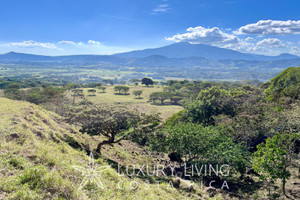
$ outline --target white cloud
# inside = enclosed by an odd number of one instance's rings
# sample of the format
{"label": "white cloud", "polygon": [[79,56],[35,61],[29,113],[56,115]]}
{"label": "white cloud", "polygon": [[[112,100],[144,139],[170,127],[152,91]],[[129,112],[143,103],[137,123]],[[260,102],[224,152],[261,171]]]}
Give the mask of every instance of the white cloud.
{"label": "white cloud", "polygon": [[215,45],[216,44],[222,44],[239,43],[240,39],[236,36],[231,34],[226,33],[222,31],[217,27],[209,28],[205,28],[201,26],[200,26],[192,28],[193,27],[186,29],[187,33],[182,34],[178,34],[171,37],[166,37],[165,39],[170,41],[181,42],[188,42],[198,44],[198,43]]}
{"label": "white cloud", "polygon": [[66,41],[64,40],[57,43],[62,44],[67,44],[76,45],[76,43],[72,41]]}
{"label": "white cloud", "polygon": [[274,48],[282,48],[286,47],[283,43],[282,41],[277,38],[267,38],[262,40],[258,42],[257,41],[257,46],[273,47]]}
{"label": "white cloud", "polygon": [[169,4],[160,4],[158,5],[157,6],[157,7],[153,9],[151,13],[153,14],[157,14],[167,12],[170,8],[169,9]]}
{"label": "white cloud", "polygon": [[300,49],[298,47],[294,46],[291,47],[291,52],[294,53],[299,53],[300,51]]}
{"label": "white cloud", "polygon": [[285,21],[273,20],[261,20],[256,23],[246,25],[241,27],[236,31],[233,33],[238,34],[248,34],[267,35],[288,34],[300,34],[300,20],[296,21],[289,20]]}
{"label": "white cloud", "polygon": [[242,51],[248,52],[252,51],[255,46],[255,45],[256,44],[252,43],[246,41],[240,40],[239,43],[233,44],[234,43],[230,44],[227,44],[223,46],[220,47],[224,48],[233,49],[233,50]]}
{"label": "white cloud", "polygon": [[100,45],[100,42],[99,41],[89,40],[88,39],[88,44],[96,45]]}
{"label": "white cloud", "polygon": [[254,41],[255,39],[251,37],[248,37],[244,40],[247,41]]}
{"label": "white cloud", "polygon": [[30,48],[39,48],[54,49],[58,49],[54,43],[46,43],[36,42],[32,40],[28,40],[30,41],[17,42],[11,43],[6,44],[9,46],[21,47]]}

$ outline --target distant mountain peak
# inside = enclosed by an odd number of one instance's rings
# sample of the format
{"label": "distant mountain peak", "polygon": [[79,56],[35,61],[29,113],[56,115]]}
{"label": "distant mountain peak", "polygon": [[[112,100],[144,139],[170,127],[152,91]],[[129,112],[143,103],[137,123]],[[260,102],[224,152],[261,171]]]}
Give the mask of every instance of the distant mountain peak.
{"label": "distant mountain peak", "polygon": [[287,53],[281,53],[280,55],[276,56],[277,58],[284,59],[295,59],[300,57],[298,56],[293,54]]}
{"label": "distant mountain peak", "polygon": [[12,51],[9,52],[4,55],[18,54],[19,54],[19,53]]}
{"label": "distant mountain peak", "polygon": [[268,61],[276,60],[295,59],[300,57],[291,54],[285,53],[278,56],[270,56],[247,53],[244,53],[230,49],[207,45],[208,44],[193,44],[186,42],[178,42],[163,47],[147,49],[128,52],[123,53],[115,54],[115,56],[126,58],[144,58],[153,55],[159,55],[164,56],[170,58],[179,58],[196,57],[200,57],[212,60],[247,60]]}

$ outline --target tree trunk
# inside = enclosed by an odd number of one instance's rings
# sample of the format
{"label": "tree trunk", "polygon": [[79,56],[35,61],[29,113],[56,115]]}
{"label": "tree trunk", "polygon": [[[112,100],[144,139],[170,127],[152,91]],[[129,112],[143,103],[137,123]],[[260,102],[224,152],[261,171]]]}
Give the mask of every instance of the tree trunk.
{"label": "tree trunk", "polygon": [[103,145],[110,144],[114,143],[114,140],[115,138],[113,134],[108,140],[102,141],[102,142],[98,144],[96,151],[97,152],[101,154],[101,149]]}
{"label": "tree trunk", "polygon": [[282,181],[282,187],[283,193],[286,197],[286,192],[285,188],[286,182],[286,178],[284,177]]}

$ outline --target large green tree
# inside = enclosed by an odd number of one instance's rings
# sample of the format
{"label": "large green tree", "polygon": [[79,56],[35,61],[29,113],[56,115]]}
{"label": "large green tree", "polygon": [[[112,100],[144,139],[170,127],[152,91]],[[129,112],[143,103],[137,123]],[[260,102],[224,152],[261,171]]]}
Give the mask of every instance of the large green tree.
{"label": "large green tree", "polygon": [[186,110],[185,115],[187,120],[196,123],[201,123],[205,125],[215,125],[215,117],[218,115],[223,114],[231,116],[234,116],[236,112],[236,102],[233,95],[228,91],[216,86],[214,86],[208,89],[203,90],[199,93],[197,99],[186,105]]}
{"label": "large green tree", "polygon": [[179,123],[167,128],[166,133],[167,131],[166,141],[169,151],[173,151],[182,157],[184,162],[195,162],[217,164],[221,165],[224,164],[228,164],[234,169],[240,172],[244,172],[249,163],[247,150],[243,145],[237,144],[229,137],[223,134],[223,130],[219,127],[208,126],[206,127],[198,124],[188,123]]}
{"label": "large green tree", "polygon": [[148,78],[144,78],[141,80],[142,84],[146,85],[148,88],[149,85],[153,85],[154,83],[152,79]]}

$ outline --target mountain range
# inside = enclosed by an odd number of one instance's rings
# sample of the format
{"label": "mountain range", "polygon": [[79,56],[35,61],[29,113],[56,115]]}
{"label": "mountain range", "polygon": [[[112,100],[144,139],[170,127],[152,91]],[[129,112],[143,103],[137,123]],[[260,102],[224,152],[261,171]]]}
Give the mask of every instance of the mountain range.
{"label": "mountain range", "polygon": [[201,44],[193,44],[183,42],[179,43],[176,43],[158,48],[140,50],[110,55],[80,55],[58,56],[48,56],[28,54],[12,52],[0,55],[0,62],[5,63],[28,63],[32,64],[34,63],[39,64],[44,63],[56,65],[57,64],[108,64],[116,66],[131,66],[146,67],[150,69],[154,67],[180,67],[184,68],[189,67],[230,67],[247,68],[251,67],[274,68],[283,68],[291,66],[298,66],[300,63],[300,57],[286,53],[275,56],[269,56],[246,53],[244,53],[233,50]]}
{"label": "mountain range", "polygon": [[123,53],[115,54],[115,56],[126,58],[140,58],[147,57],[153,55],[159,55],[171,58],[197,57],[203,57],[207,59],[216,60],[230,59],[235,60],[249,60],[268,61],[273,60],[292,59],[299,58],[298,56],[286,53],[285,54],[281,54],[277,56],[269,56],[261,55],[246,53],[242,53],[234,50],[201,44],[192,44],[185,42],[179,42],[181,43],[176,43],[166,46],[158,48],[140,50]]}

